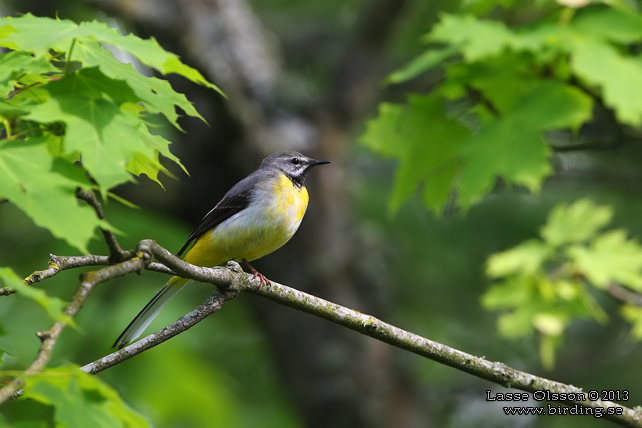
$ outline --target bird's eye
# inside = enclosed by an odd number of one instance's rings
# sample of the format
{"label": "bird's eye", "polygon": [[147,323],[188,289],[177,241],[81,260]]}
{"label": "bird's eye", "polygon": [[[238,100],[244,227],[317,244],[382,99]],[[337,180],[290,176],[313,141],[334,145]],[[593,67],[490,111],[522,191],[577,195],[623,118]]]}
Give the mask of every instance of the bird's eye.
{"label": "bird's eye", "polygon": [[299,165],[301,162],[299,158],[297,157],[293,157],[291,160],[292,164],[297,165]]}

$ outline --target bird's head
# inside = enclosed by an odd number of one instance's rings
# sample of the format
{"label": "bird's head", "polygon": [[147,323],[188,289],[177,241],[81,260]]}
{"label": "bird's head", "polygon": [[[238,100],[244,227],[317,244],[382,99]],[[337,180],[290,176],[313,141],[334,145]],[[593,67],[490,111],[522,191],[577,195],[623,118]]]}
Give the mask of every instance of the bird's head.
{"label": "bird's head", "polygon": [[277,169],[291,179],[293,183],[299,187],[303,186],[305,178],[310,169],[315,166],[330,163],[330,161],[324,160],[317,160],[307,157],[296,151],[284,151],[274,153],[264,159],[261,165],[260,169]]}

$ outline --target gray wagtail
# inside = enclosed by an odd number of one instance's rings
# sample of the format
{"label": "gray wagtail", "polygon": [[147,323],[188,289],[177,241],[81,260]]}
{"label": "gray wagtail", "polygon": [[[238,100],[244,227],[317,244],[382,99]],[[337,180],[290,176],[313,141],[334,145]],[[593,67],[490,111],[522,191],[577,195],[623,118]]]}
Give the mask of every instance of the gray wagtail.
{"label": "gray wagtail", "polygon": [[[255,276],[260,278],[261,285],[270,281],[254,269],[249,263],[275,251],[288,242],[297,230],[304,216],[308,203],[308,194],[304,184],[307,173],[315,166],[330,163],[324,160],[315,160],[293,151],[276,152],[264,159],[259,169],[240,181],[228,191],[220,202],[204,217],[178,253],[178,257],[193,243],[183,260],[193,265],[211,267],[233,260],[244,262]],[[174,275],[140,312],[117,339],[113,346],[120,348],[137,339],[162,309],[190,280]]]}

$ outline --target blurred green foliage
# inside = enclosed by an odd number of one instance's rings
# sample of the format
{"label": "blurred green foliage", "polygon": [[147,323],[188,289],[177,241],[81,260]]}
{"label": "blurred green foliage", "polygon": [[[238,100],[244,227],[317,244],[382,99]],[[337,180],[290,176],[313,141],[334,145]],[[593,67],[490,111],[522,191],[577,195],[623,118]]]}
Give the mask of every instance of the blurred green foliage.
{"label": "blurred green foliage", "polygon": [[[444,70],[443,78],[435,83],[432,93],[439,110],[429,109],[412,97],[405,105],[383,104],[376,119],[370,122],[361,140],[370,148],[381,155],[397,159],[401,163],[389,205],[393,211],[422,183],[424,189],[425,206],[439,212],[445,207],[452,192],[456,192],[458,205],[468,207],[492,189],[497,178],[538,191],[544,179],[552,172],[548,132],[563,129],[577,130],[592,119],[593,106],[602,99],[622,124],[636,126],[642,124],[642,101],[630,98],[630,91],[642,92],[641,67],[638,56],[626,47],[642,40],[642,16],[633,8],[604,7],[579,9],[560,9],[527,25],[511,29],[500,21],[480,19],[471,15],[445,14],[424,39],[431,44],[426,52],[386,79],[391,83],[401,83],[439,66]],[[467,134],[443,135],[442,128],[450,129],[458,124],[470,130]],[[446,105],[459,106],[446,110]]]}
{"label": "blurred green foliage", "polygon": [[[420,186],[425,206],[439,213],[453,203],[467,209],[495,188],[498,177],[506,184],[521,185],[537,193],[545,180],[553,171],[551,160],[553,131],[570,131],[567,145],[577,144],[580,127],[593,122],[596,105],[607,105],[619,127],[642,125],[642,100],[629,94],[642,93],[640,56],[632,45],[642,41],[642,15],[635,7],[619,4],[575,9],[559,7],[528,24],[511,28],[500,21],[481,19],[473,15],[445,14],[424,39],[431,47],[409,64],[388,76],[387,83],[404,83],[440,66],[444,73],[429,95],[409,95],[406,104],[381,103],[377,118],[369,122],[361,141],[377,154],[398,160],[392,194],[389,199],[389,212],[394,213]],[[536,330],[540,335],[540,357],[545,368],[553,368],[556,350],[567,327],[576,317],[587,317],[603,322],[608,318],[586,285],[603,290],[612,284],[620,284],[638,293],[642,284],[642,248],[622,230],[599,232],[614,215],[609,207],[597,207],[589,200],[581,200],[567,207],[560,205],[553,210],[539,240],[528,240],[511,250],[496,254],[489,259],[487,273],[492,279],[504,278],[483,295],[482,302],[486,309],[504,311],[497,322],[500,334],[513,338],[529,336]],[[621,313],[634,324],[634,333],[640,331],[639,310],[628,304]]]}
{"label": "blurred green foliage", "polygon": [[[623,229],[601,231],[611,220],[613,213],[609,207],[596,205],[585,198],[568,206],[558,205],[552,210],[547,223],[541,230],[541,239],[528,240],[514,248],[494,255],[488,261],[487,273],[491,278],[500,279],[482,296],[482,304],[488,309],[505,311],[498,320],[498,328],[503,335],[514,338],[531,335],[535,328],[541,335],[540,355],[544,366],[551,368],[554,363],[554,351],[568,325],[576,318],[592,318],[604,324],[608,316],[594,298],[587,286],[592,286],[603,289],[614,283],[639,291],[642,284],[642,247],[634,241],[627,238]],[[633,330],[641,328],[636,325]]]}

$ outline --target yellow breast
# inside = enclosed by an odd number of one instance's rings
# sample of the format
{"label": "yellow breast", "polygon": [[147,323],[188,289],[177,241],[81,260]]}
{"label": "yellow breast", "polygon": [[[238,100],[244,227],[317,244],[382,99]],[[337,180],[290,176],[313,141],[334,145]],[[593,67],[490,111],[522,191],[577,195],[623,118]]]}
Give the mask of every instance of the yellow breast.
{"label": "yellow breast", "polygon": [[274,208],[278,216],[282,217],[286,225],[288,230],[291,230],[290,237],[296,232],[301,222],[306,211],[309,199],[307,189],[303,186],[299,188],[295,186],[291,180],[283,174],[280,174],[273,187],[272,193],[275,197],[276,201]]}

